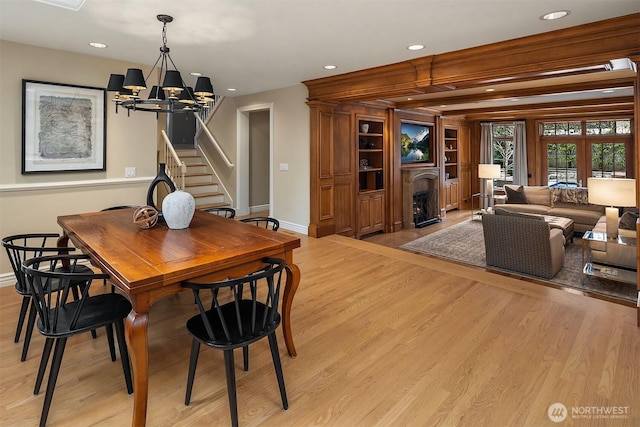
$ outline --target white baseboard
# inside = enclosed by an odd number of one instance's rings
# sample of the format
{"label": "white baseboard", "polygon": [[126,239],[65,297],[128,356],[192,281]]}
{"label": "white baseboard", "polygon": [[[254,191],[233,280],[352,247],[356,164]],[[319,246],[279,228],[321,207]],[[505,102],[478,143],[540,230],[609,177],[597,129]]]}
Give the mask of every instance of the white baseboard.
{"label": "white baseboard", "polygon": [[279,220],[280,226],[281,229],[285,229],[287,230],[296,232],[304,235],[308,235],[308,227],[297,224],[292,223]]}
{"label": "white baseboard", "polygon": [[268,204],[264,204],[266,205],[262,205],[250,206],[249,209],[251,214],[259,212],[262,212],[269,211],[270,205]]}
{"label": "white baseboard", "polygon": [[13,286],[14,286],[16,282],[15,275],[12,273],[2,273],[4,274],[0,274],[0,287]]}

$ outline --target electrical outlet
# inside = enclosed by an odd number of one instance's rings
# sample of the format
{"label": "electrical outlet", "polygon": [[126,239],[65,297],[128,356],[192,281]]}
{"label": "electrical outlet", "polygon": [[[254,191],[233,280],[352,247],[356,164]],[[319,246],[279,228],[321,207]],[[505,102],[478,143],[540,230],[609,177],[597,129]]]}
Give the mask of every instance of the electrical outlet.
{"label": "electrical outlet", "polygon": [[136,168],[134,167],[126,167],[125,170],[125,177],[131,178],[132,177],[136,177]]}

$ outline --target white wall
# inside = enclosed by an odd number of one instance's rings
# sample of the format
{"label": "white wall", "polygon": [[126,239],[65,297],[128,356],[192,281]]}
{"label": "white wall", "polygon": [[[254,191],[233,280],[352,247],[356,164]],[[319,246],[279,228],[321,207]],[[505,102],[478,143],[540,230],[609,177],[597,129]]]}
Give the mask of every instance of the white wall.
{"label": "white wall", "polygon": [[[106,142],[107,146],[106,171],[21,175],[22,99],[22,79],[100,87],[105,87],[111,72],[124,72],[129,66],[146,67],[108,59],[41,48],[0,40],[0,91],[5,101],[0,106],[0,127],[2,134],[0,141],[0,237],[19,233],[49,231],[58,232],[57,215],[94,211],[113,205],[145,204],[148,185],[156,174],[157,124],[155,114],[135,112],[129,118],[123,109],[116,115],[108,93]],[[225,100],[233,110],[257,104],[274,103],[274,157],[273,161],[274,181],[274,215],[281,220],[283,227],[305,233],[309,222],[309,112],[306,103],[307,89],[301,84],[293,87]],[[235,140],[236,126],[234,114],[228,114],[227,129],[219,129],[221,139]],[[9,281],[11,269],[5,255],[0,257],[0,284]],[[124,167],[136,166],[137,178],[124,178]],[[289,163],[289,172],[278,171],[279,163]]]}
{"label": "white wall", "polygon": [[[310,216],[310,122],[309,111],[306,101],[308,94],[306,86],[302,84],[292,87],[245,96],[233,98],[237,108],[248,108],[254,105],[260,105],[273,104],[273,129],[274,147],[272,168],[273,174],[273,211],[271,215],[279,219],[285,228],[301,232],[306,234]],[[282,163],[288,163],[288,171],[280,171],[278,166]]]}
{"label": "white wall", "polygon": [[[110,72],[124,72],[131,64],[95,57],[39,48],[0,40],[0,91],[6,101],[0,104],[0,127],[2,134],[0,141],[0,237],[20,233],[49,231],[60,232],[56,216],[73,213],[95,211],[112,205],[145,204],[148,184],[156,174],[156,125],[155,115],[147,113],[135,113],[129,118],[123,110],[116,115],[108,93],[106,125],[106,171],[69,173],[21,174],[22,142],[22,79],[97,87],[106,87]],[[0,277],[11,271],[6,255],[1,255],[0,260]],[[129,165],[137,168],[137,178],[124,179],[124,169]]]}

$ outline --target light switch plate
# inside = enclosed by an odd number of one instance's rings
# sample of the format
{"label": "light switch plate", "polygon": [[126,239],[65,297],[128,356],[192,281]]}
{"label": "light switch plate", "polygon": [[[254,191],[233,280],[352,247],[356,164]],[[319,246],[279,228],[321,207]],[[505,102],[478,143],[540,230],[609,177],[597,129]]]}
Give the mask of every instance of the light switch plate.
{"label": "light switch plate", "polygon": [[280,163],[279,166],[280,171],[288,171],[288,163]]}

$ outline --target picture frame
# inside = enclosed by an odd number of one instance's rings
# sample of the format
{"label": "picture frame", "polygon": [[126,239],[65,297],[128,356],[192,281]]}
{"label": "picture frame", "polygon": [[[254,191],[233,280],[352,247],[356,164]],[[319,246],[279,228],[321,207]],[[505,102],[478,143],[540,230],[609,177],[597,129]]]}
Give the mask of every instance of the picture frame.
{"label": "picture frame", "polygon": [[432,124],[413,121],[406,121],[401,121],[400,138],[400,156],[402,164],[421,163],[428,165],[434,165],[434,143],[433,139],[434,131],[434,127]]}
{"label": "picture frame", "polygon": [[22,174],[100,171],[106,171],[106,89],[102,88],[22,79]]}

